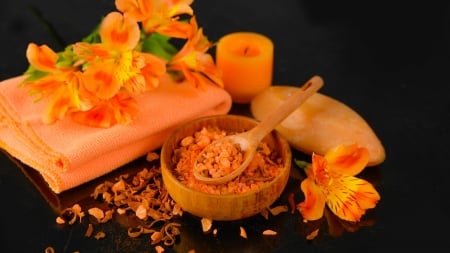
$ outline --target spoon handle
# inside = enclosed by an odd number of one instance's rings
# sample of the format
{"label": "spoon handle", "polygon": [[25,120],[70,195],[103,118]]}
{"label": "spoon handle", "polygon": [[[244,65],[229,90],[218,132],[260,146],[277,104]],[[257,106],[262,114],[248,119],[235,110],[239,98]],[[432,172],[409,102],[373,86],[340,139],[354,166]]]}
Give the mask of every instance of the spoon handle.
{"label": "spoon handle", "polygon": [[261,140],[269,133],[284,119],[288,116],[305,101],[312,95],[318,91],[323,85],[323,79],[319,76],[315,75],[310,79],[294,93],[284,102],[272,112],[256,126],[251,131],[252,139],[257,142]]}

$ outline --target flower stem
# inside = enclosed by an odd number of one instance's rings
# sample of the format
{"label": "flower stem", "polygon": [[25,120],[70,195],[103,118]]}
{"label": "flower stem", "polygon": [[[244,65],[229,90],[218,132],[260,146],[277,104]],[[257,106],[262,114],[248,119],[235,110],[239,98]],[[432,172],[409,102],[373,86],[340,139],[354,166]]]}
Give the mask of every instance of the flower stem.
{"label": "flower stem", "polygon": [[312,163],[307,162],[302,160],[294,159],[294,163],[300,168],[304,170],[302,171],[306,171],[311,164]]}

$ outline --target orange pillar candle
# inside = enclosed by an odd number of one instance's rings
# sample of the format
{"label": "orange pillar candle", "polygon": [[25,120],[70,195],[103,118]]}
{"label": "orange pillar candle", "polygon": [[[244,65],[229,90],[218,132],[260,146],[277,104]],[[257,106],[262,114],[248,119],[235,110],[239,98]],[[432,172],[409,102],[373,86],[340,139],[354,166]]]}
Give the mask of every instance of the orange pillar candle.
{"label": "orange pillar candle", "polygon": [[242,104],[249,103],[253,97],[264,89],[272,84],[273,66],[273,58],[274,46],[271,40],[265,36],[257,33],[249,32],[236,32],[224,36],[219,39],[216,50],[216,65],[222,72],[222,76],[224,84],[224,89],[229,92],[232,98],[233,102]]}

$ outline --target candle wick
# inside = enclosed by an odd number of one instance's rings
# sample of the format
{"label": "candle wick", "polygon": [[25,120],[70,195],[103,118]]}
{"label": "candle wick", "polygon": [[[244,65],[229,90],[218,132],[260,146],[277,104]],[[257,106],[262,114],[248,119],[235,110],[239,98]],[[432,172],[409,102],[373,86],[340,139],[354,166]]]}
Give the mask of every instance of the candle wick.
{"label": "candle wick", "polygon": [[244,49],[244,55],[247,54],[248,50],[249,52],[249,48],[247,45]]}

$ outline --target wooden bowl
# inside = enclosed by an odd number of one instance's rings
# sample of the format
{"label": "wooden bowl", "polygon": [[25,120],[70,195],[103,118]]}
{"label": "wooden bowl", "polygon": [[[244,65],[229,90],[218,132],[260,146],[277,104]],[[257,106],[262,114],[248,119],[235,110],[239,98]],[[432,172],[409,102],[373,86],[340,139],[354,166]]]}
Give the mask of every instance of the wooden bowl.
{"label": "wooden bowl", "polygon": [[170,195],[181,207],[185,211],[202,218],[207,218],[224,221],[237,220],[249,217],[259,213],[266,208],[270,207],[280,196],[286,185],[289,177],[291,166],[292,156],[290,147],[287,141],[280,136],[277,131],[273,131],[267,135],[263,141],[267,143],[272,150],[277,150],[282,159],[283,167],[279,175],[259,189],[242,193],[224,194],[216,194],[201,192],[191,188],[180,182],[173,173],[176,164],[173,160],[174,150],[179,146],[179,142],[185,137],[190,135],[200,130],[205,126],[217,126],[221,129],[229,131],[242,132],[253,128],[258,122],[254,119],[248,117],[235,115],[218,115],[205,117],[192,121],[181,126],[170,135],[162,146],[161,155],[161,166],[163,181]]}

